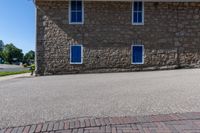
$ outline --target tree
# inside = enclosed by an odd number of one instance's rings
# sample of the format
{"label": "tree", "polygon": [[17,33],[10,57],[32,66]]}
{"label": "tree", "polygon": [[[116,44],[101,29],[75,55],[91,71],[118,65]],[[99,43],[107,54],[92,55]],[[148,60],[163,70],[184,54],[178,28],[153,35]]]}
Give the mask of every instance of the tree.
{"label": "tree", "polygon": [[3,63],[3,58],[4,60],[3,56],[3,52],[1,51],[0,51],[0,64]]}
{"label": "tree", "polygon": [[4,46],[4,44],[2,40],[0,40],[0,52],[3,50]]}
{"label": "tree", "polygon": [[31,50],[30,52],[29,50],[29,52],[25,54],[23,62],[29,64],[29,65],[33,63],[35,58],[35,52]]}
{"label": "tree", "polygon": [[2,40],[0,40],[0,65],[3,61],[3,51],[2,53],[4,46],[4,44]]}
{"label": "tree", "polygon": [[22,62],[23,58],[23,54],[21,49],[19,49],[16,47],[11,43],[12,44],[7,44],[5,45],[2,53],[3,55],[4,60],[9,63],[11,64],[13,62]]}
{"label": "tree", "polygon": [[2,61],[3,57],[3,53],[4,52],[0,51],[0,58]]}

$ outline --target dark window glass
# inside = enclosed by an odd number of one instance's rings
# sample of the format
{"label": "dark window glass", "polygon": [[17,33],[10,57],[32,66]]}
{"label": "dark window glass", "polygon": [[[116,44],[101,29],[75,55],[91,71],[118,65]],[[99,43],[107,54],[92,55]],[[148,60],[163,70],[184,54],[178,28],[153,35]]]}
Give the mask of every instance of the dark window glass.
{"label": "dark window glass", "polygon": [[78,13],[74,12],[71,12],[71,22],[77,22],[77,15],[76,14]]}
{"label": "dark window glass", "polygon": [[77,10],[80,11],[82,10],[82,1],[77,1]]}
{"label": "dark window glass", "polygon": [[79,22],[82,22],[82,12],[77,12],[77,20],[75,21]]}
{"label": "dark window glass", "polygon": [[76,1],[71,1],[71,10],[76,10]]}
{"label": "dark window glass", "polygon": [[82,7],[83,5],[81,0],[72,0],[71,3],[71,12],[70,16],[71,14],[70,22],[75,23],[81,23],[83,20],[83,15],[82,17],[83,13]]}
{"label": "dark window glass", "polygon": [[143,9],[142,10],[143,7],[142,2],[138,2],[138,11],[142,11]]}
{"label": "dark window glass", "polygon": [[136,12],[134,12],[134,22],[137,23],[138,21],[138,13]]}
{"label": "dark window glass", "polygon": [[133,13],[133,23],[143,23],[143,2],[139,1],[137,1],[133,3],[133,7],[134,5],[133,10],[134,8]]}
{"label": "dark window glass", "polygon": [[139,12],[138,15],[138,23],[142,23],[142,12]]}
{"label": "dark window glass", "polygon": [[138,2],[134,2],[134,11],[138,11]]}

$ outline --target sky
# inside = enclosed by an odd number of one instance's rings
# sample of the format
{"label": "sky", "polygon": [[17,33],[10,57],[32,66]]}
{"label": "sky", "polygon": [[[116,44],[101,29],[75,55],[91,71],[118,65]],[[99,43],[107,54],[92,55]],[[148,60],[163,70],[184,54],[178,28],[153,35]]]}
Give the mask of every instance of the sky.
{"label": "sky", "polygon": [[35,7],[32,1],[33,0],[0,0],[0,40],[3,40],[4,44],[12,43],[17,47],[23,50],[23,53],[25,53],[31,50],[35,50]]}

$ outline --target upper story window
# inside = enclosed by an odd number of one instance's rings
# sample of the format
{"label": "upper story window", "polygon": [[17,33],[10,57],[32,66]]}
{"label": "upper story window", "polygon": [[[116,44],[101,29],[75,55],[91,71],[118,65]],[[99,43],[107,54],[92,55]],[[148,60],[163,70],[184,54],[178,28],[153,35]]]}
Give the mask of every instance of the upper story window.
{"label": "upper story window", "polygon": [[69,23],[72,24],[83,24],[84,16],[84,12],[83,1],[81,0],[71,0],[69,4]]}
{"label": "upper story window", "polygon": [[144,2],[140,1],[133,1],[132,8],[132,24],[135,25],[143,25],[144,23]]}

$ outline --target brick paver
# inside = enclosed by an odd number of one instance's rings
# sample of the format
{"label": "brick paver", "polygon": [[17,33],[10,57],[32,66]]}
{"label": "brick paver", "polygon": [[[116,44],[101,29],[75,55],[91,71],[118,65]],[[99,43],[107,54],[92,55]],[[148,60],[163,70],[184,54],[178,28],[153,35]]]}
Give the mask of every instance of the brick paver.
{"label": "brick paver", "polygon": [[10,127],[2,129],[0,129],[0,133],[37,133],[41,132],[60,133],[200,133],[200,112],[189,112],[191,113],[176,114],[154,115],[147,116],[127,117],[112,117],[90,118],[81,118],[71,119],[41,123],[31,125],[27,125],[18,127]]}

